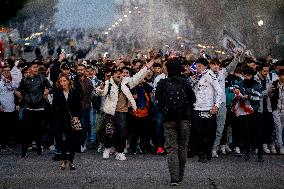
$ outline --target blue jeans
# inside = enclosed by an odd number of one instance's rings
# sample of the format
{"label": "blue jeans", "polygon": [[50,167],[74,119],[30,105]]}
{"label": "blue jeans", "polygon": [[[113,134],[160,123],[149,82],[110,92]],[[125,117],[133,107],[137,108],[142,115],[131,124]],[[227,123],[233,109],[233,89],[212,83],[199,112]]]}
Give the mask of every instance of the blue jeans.
{"label": "blue jeans", "polygon": [[164,147],[165,140],[164,133],[164,129],[162,123],[162,114],[159,112],[157,112],[156,125],[155,140],[155,146],[158,147]]}
{"label": "blue jeans", "polygon": [[81,144],[82,146],[85,145],[87,137],[90,133],[90,112],[89,110],[87,111],[82,111],[81,117],[80,122],[81,120],[82,129]]}
{"label": "blue jeans", "polygon": [[92,144],[95,144],[96,142],[96,135],[95,120],[96,122],[95,109],[94,111],[93,107],[91,107],[90,112],[90,127],[91,131],[89,139]]}
{"label": "blue jeans", "polygon": [[221,103],[219,110],[216,116],[216,121],[217,125],[216,136],[214,143],[214,147],[218,147],[216,146],[220,145],[221,137],[222,139],[222,134],[224,129],[226,118],[227,110],[226,103],[222,102],[224,103]]}

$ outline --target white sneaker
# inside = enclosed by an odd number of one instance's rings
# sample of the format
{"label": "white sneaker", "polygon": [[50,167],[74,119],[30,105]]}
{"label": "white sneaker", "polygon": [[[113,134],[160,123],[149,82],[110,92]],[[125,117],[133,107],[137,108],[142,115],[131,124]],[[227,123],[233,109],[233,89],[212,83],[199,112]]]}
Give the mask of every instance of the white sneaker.
{"label": "white sneaker", "polygon": [[239,147],[235,147],[235,154],[237,155],[241,155],[240,148]]}
{"label": "white sneaker", "polygon": [[221,153],[225,155],[226,153],[226,149],[225,145],[221,145],[220,152],[221,150]]}
{"label": "white sneaker", "polygon": [[104,152],[103,153],[103,159],[108,159],[110,156],[110,148],[105,148]]}
{"label": "white sneaker", "polygon": [[126,146],[124,149],[124,154],[128,154],[128,150]]}
{"label": "white sneaker", "polygon": [[270,150],[272,154],[276,154],[277,153],[276,149],[274,145],[272,145],[271,148],[271,150]]}
{"label": "white sneaker", "polygon": [[126,159],[125,154],[123,153],[117,153],[115,160],[116,158],[116,160],[125,161]]}
{"label": "white sneaker", "polygon": [[101,143],[100,143],[97,150],[98,153],[101,153],[103,148],[103,144]]}
{"label": "white sneaker", "polygon": [[270,154],[270,151],[267,144],[263,144],[263,149],[264,153],[269,154]]}
{"label": "white sneaker", "polygon": [[229,146],[230,145],[225,145],[225,149],[227,153],[231,153],[232,151]]}
{"label": "white sneaker", "polygon": [[51,145],[49,148],[50,151],[55,151],[56,150],[54,145]]}
{"label": "white sneaker", "polygon": [[81,153],[84,153],[86,150],[86,145],[84,145],[82,146],[81,144]]}
{"label": "white sneaker", "polygon": [[218,158],[218,155],[216,150],[212,150],[212,158]]}
{"label": "white sneaker", "polygon": [[284,155],[284,147],[282,147],[281,149],[280,147],[279,153],[282,155]]}

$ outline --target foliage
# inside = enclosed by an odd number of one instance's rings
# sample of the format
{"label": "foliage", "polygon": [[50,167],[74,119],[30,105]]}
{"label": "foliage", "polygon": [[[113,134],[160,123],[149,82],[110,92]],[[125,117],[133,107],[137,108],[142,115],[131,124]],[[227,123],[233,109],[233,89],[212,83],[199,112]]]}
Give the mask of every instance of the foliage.
{"label": "foliage", "polygon": [[2,12],[0,18],[0,24],[6,25],[4,24],[11,18],[16,16],[19,10],[21,10],[28,1],[31,1],[29,0],[0,0],[1,4],[1,9],[5,11],[6,12]]}

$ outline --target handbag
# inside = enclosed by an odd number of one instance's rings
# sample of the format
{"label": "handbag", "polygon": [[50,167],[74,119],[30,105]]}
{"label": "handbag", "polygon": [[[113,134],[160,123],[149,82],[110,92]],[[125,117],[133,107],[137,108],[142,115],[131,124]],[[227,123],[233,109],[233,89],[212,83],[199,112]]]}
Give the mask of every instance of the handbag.
{"label": "handbag", "polygon": [[71,118],[71,124],[72,130],[78,131],[82,130],[82,126],[80,121],[79,118],[76,122],[76,119],[75,121],[73,116],[72,118],[72,115],[68,107],[66,105],[66,108]]}
{"label": "handbag", "polygon": [[81,123],[79,119],[77,121],[73,119],[75,118],[71,118],[71,126],[73,130],[77,131],[82,130],[82,128]]}

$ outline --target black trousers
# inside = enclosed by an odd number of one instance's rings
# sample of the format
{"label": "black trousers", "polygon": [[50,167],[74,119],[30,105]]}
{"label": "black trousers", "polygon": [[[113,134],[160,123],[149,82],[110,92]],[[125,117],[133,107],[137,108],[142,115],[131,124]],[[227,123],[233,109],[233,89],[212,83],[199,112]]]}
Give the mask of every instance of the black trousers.
{"label": "black trousers", "polygon": [[130,115],[129,130],[132,133],[128,133],[132,136],[130,142],[130,148],[132,152],[136,152],[136,150],[138,143],[139,138],[140,140],[140,141],[139,145],[142,151],[146,152],[146,150],[149,150],[150,142],[150,136],[151,132],[150,123],[148,116],[146,117],[141,118],[133,116],[134,115]]}
{"label": "black trousers", "polygon": [[106,114],[105,115],[107,120],[112,120],[113,128],[113,133],[112,135],[108,134],[106,134],[105,139],[105,147],[108,148],[115,147],[116,151],[119,153],[123,153],[126,145],[126,141],[127,131],[126,129],[127,125],[127,113],[125,112],[115,112],[115,114],[114,116]]}
{"label": "black trousers", "polygon": [[0,136],[0,144],[2,148],[4,148],[11,142],[16,142],[17,139],[16,138],[18,135],[18,117],[16,112],[0,112],[1,127]]}
{"label": "black trousers", "polygon": [[274,126],[274,122],[272,113],[270,112],[265,112],[261,113],[261,122],[263,130],[263,136],[262,134],[263,140],[263,142],[266,144],[271,144],[272,142],[272,138]]}
{"label": "black trousers", "polygon": [[211,158],[212,156],[212,148],[214,143],[216,132],[216,115],[212,115],[209,117],[204,116],[204,114],[209,114],[209,111],[194,111],[194,132],[196,136],[195,138],[195,142],[197,149],[199,157],[200,158],[206,158],[204,157]]}
{"label": "black trousers", "polygon": [[35,140],[37,145],[37,151],[41,153],[41,149],[42,141],[43,130],[42,126],[43,122],[44,111],[37,111],[24,109],[23,112],[23,122],[21,135],[22,143],[22,154],[26,154],[30,143],[33,141],[31,140]]}
{"label": "black trousers", "polygon": [[263,148],[262,146],[264,141],[263,140],[263,124],[261,124],[261,114],[256,112],[248,115],[241,116],[239,117],[239,121],[241,129],[242,135],[243,136],[242,138],[244,149],[246,154],[249,155],[251,149],[254,148],[258,149],[258,154],[260,157],[263,153]]}
{"label": "black trousers", "polygon": [[[61,160],[68,160],[72,162],[73,162],[75,154],[76,148],[76,137],[74,136],[76,131],[72,131],[72,129],[66,129],[62,132],[59,133],[62,135],[57,137],[62,137],[62,139],[61,143],[58,144],[59,147],[61,152]],[[69,154],[66,153],[69,152]]]}

